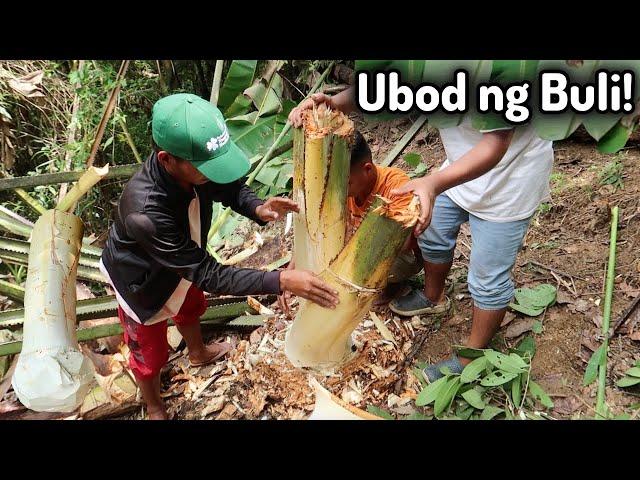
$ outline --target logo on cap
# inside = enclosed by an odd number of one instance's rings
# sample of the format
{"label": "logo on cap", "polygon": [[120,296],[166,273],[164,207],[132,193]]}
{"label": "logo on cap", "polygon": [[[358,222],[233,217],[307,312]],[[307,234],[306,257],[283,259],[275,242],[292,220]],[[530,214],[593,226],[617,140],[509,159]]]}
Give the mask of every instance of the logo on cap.
{"label": "logo on cap", "polygon": [[212,152],[217,150],[221,147],[225,145],[229,140],[229,135],[225,125],[225,127],[222,134],[216,137],[212,137],[206,144],[206,147],[208,151]]}

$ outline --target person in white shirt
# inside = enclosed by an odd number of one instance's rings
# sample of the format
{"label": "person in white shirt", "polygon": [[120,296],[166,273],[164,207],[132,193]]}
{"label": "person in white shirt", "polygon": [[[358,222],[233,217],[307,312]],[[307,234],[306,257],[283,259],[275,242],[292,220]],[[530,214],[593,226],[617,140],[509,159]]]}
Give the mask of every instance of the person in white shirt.
{"label": "person in white shirt", "polygon": [[[439,170],[410,182],[390,193],[397,196],[411,191],[420,199],[421,213],[414,231],[424,259],[425,277],[425,290],[414,290],[390,303],[390,309],[401,316],[441,314],[449,310],[451,303],[445,292],[445,282],[451,267],[459,228],[462,223],[469,222],[472,243],[467,282],[474,303],[471,333],[465,345],[472,348],[486,348],[502,322],[514,292],[514,285],[511,273],[530,221],[540,203],[548,198],[553,158],[552,142],[540,139],[531,126],[484,131],[475,130],[467,119],[458,126],[439,130],[448,158]],[[347,113],[356,110],[354,86],[335,96],[315,94],[292,111],[289,118],[294,126],[301,125],[302,111],[320,103]],[[430,383],[443,376],[442,369],[447,368],[453,373],[459,373],[470,360],[454,356],[425,368],[423,374]]]}

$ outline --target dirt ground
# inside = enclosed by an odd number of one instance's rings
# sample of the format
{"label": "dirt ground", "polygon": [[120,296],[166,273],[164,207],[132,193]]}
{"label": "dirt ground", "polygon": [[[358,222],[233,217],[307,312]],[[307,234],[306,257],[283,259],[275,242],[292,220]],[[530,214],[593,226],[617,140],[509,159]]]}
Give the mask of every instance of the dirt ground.
{"label": "dirt ground", "polygon": [[[530,287],[542,283],[553,283],[558,289],[558,302],[548,309],[543,319],[543,332],[534,335],[537,347],[532,373],[554,400],[557,417],[570,417],[577,414],[593,415],[596,384],[583,388],[582,379],[586,363],[601,341],[602,306],[604,301],[604,280],[609,249],[610,207],[616,205],[620,207],[615,285],[611,321],[612,326],[640,291],[640,149],[636,137],[617,155],[600,154],[586,133],[578,131],[570,140],[554,143],[555,161],[551,184],[553,200],[533,219],[514,271],[516,287]],[[449,355],[451,344],[461,344],[469,334],[472,304],[464,283],[455,285],[453,297],[454,312],[428,339],[417,358],[426,361],[439,360]],[[617,331],[611,342],[608,362],[609,380],[618,379],[640,356],[640,318],[633,316]],[[436,130],[423,128],[402,153],[418,152],[430,168],[437,168],[446,157]],[[362,126],[377,159],[382,159],[409,126],[407,121],[370,128]],[[509,313],[494,343],[497,348],[515,345],[522,336],[513,337],[516,325],[525,327],[525,317]],[[625,407],[638,402],[638,394],[612,386],[607,388],[607,401],[614,412],[621,413]],[[600,185],[599,174],[612,159],[619,159],[623,166],[623,189]],[[462,227],[453,268],[455,275],[466,274],[471,239],[468,228]],[[412,169],[400,159],[392,165],[407,171]]]}
{"label": "dirt ground", "polygon": [[[492,345],[499,350],[513,346],[525,335],[533,335],[537,348],[533,361],[532,375],[556,403],[550,414],[553,418],[593,418],[596,386],[582,387],[582,377],[591,354],[600,344],[605,271],[609,248],[610,206],[620,206],[616,276],[611,326],[640,293],[640,148],[638,139],[633,139],[621,153],[614,155],[599,154],[589,136],[578,131],[568,141],[556,142],[551,201],[533,219],[514,271],[516,287],[529,287],[549,282],[558,288],[558,301],[539,318],[543,328],[533,333],[533,320],[510,312]],[[273,305],[267,305],[278,313],[257,330],[209,331],[206,335],[210,341],[224,337],[235,346],[229,359],[204,368],[190,368],[184,351],[173,352],[163,375],[163,393],[174,419],[303,419],[312,411],[315,399],[306,372],[294,368],[283,354],[284,339],[291,322]],[[374,404],[397,414],[409,414],[420,385],[411,370],[416,361],[434,362],[450,355],[452,345],[462,344],[470,332],[472,307],[466,285],[468,259],[472,243],[467,226],[462,226],[450,279],[453,313],[440,321],[400,320],[385,307],[375,309],[395,338],[395,343],[384,340],[368,316],[354,332],[358,355],[337,374],[321,381],[325,387],[343,399],[361,408]],[[609,345],[607,402],[613,413],[637,413],[638,390],[617,388],[614,383],[640,356],[640,313],[636,312],[616,330]],[[237,266],[263,268],[291,253],[292,231],[285,233],[284,221],[264,227],[248,226],[242,233],[246,242],[222,253],[225,259],[254,244],[257,231],[265,242],[257,252]],[[411,125],[408,120],[366,126],[357,118],[356,122],[370,144],[375,160],[380,162]],[[413,169],[401,159],[408,152],[419,153],[429,169],[437,168],[446,157],[436,129],[423,128],[392,165],[409,172]],[[622,188],[601,184],[601,174],[614,159],[622,164]],[[145,418],[144,408],[118,418]]]}
{"label": "dirt ground", "polygon": [[[599,154],[588,136],[578,131],[571,139],[554,144],[555,164],[551,182],[552,199],[533,219],[514,271],[516,287],[529,287],[544,283],[554,284],[558,289],[558,301],[541,316],[542,332],[532,333],[533,320],[510,312],[492,345],[499,350],[513,346],[525,335],[533,335],[537,346],[532,374],[554,401],[553,418],[584,418],[594,416],[596,384],[582,387],[582,377],[591,354],[600,344],[605,271],[609,248],[610,206],[620,206],[616,276],[611,326],[640,292],[640,259],[637,254],[640,246],[640,149],[635,139],[618,155]],[[385,307],[377,309],[379,315],[399,341],[397,348],[387,345],[368,318],[356,330],[359,355],[337,375],[323,381],[324,386],[343,399],[361,407],[377,405],[397,413],[411,413],[410,402],[420,389],[414,376],[409,373],[415,361],[436,361],[450,355],[452,345],[462,344],[470,332],[472,305],[465,283],[471,241],[468,226],[462,226],[451,276],[454,313],[440,321],[424,325],[417,319],[402,322]],[[305,373],[292,367],[282,353],[283,338],[291,322],[280,315],[251,334],[229,333],[241,350],[233,355],[222,376],[230,375],[228,383],[212,392],[215,406],[207,399],[205,410],[179,396],[174,397],[173,408],[178,418],[303,418],[313,409],[314,397]],[[628,321],[617,329],[609,348],[607,402],[613,413],[636,412],[629,406],[638,403],[638,394],[631,389],[622,390],[613,384],[640,356],[640,315],[631,315]],[[292,231],[285,235],[283,223],[257,228],[266,240],[262,248],[238,266],[262,268],[290,253]],[[357,124],[369,142],[376,162],[380,162],[411,124],[407,120],[367,126],[357,119]],[[424,128],[403,151],[419,153],[430,169],[438,167],[446,156],[436,130]],[[600,185],[600,174],[613,159],[622,162],[622,188]],[[392,165],[407,171],[413,170],[401,157]],[[247,358],[255,359],[257,354],[263,357],[246,371]],[[231,255],[251,244],[249,232],[245,244],[226,254]]]}

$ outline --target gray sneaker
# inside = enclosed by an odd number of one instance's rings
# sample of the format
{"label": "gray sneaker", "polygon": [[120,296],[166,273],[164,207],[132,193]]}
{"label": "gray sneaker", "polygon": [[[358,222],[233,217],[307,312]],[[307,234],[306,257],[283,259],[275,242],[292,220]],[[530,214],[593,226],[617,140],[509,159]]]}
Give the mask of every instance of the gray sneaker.
{"label": "gray sneaker", "polygon": [[441,370],[446,367],[451,373],[458,374],[462,373],[464,367],[461,363],[457,356],[452,356],[452,357],[432,365],[428,366],[422,370],[423,375],[425,379],[428,383],[432,383],[444,376]]}
{"label": "gray sneaker", "polygon": [[410,316],[430,314],[442,314],[447,312],[451,305],[450,299],[445,296],[445,301],[441,304],[435,304],[427,298],[422,290],[416,290],[411,291],[406,295],[393,300],[389,305],[390,310],[401,316]]}

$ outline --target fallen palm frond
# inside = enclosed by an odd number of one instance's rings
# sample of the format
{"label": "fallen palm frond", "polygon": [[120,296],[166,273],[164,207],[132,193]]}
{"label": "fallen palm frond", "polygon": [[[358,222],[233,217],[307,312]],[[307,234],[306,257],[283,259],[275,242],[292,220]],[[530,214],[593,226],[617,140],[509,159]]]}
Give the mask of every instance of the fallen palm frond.
{"label": "fallen palm frond", "polygon": [[22,303],[24,300],[24,288],[14,283],[9,282],[0,279],[0,293],[15,302]]}
{"label": "fallen palm frond", "polygon": [[[9,190],[17,188],[30,188],[42,185],[51,185],[77,181],[86,171],[73,171],[71,172],[66,172],[48,173],[30,176],[3,178],[0,179],[0,191]],[[112,179],[127,178],[131,176],[141,168],[140,164],[136,164],[120,165],[111,167],[103,179]]]}
{"label": "fallen palm frond", "polygon": [[[261,326],[268,315],[242,315],[242,313],[255,311],[245,304],[241,308],[238,304],[230,308],[225,308],[221,306],[209,307],[200,318],[201,324],[211,327],[228,328],[253,328]],[[105,324],[83,329],[73,330],[77,342],[84,342],[117,335],[121,335],[123,331],[121,324],[117,322]],[[21,353],[23,346],[24,338],[23,341],[13,341],[0,344],[0,357]],[[174,325],[173,320],[169,320],[168,325]],[[231,311],[234,315],[230,315]]]}
{"label": "fallen palm frond", "polygon": [[[115,296],[106,296],[79,300],[76,305],[76,318],[78,321],[111,318],[117,316],[117,302]],[[236,317],[245,313],[254,311],[246,298],[240,297],[228,298],[209,300],[207,309],[204,314],[204,319],[215,319]],[[24,320],[24,309],[13,309],[0,312],[0,329],[21,326]],[[267,300],[273,300],[275,299],[267,296]],[[227,303],[220,303],[221,300]]]}

